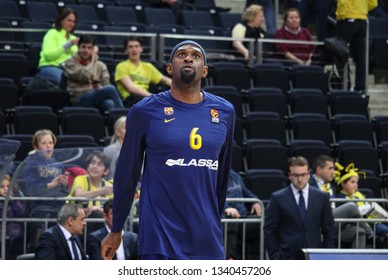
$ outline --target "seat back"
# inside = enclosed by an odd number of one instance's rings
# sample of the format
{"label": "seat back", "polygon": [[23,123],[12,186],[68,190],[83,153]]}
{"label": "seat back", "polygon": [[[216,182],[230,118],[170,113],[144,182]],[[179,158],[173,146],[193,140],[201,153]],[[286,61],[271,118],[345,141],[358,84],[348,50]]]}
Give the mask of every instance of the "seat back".
{"label": "seat back", "polygon": [[283,188],[287,186],[288,182],[288,178],[283,174],[282,170],[270,169],[259,170],[257,169],[250,169],[246,171],[245,178],[245,182],[248,188],[257,196],[262,200],[267,201],[270,199],[272,193]]}

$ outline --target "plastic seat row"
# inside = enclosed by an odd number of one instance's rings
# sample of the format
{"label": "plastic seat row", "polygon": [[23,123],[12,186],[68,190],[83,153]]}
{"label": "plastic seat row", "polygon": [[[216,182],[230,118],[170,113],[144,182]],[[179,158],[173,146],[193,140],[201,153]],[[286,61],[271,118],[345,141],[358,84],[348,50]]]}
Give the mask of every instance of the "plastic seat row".
{"label": "plastic seat row", "polygon": [[112,109],[105,115],[101,114],[96,108],[74,107],[64,107],[57,115],[49,106],[16,106],[12,116],[7,116],[8,119],[13,121],[8,121],[9,128],[8,129],[8,135],[19,134],[33,134],[40,129],[51,129],[55,135],[68,134],[89,135],[93,137],[94,141],[98,144],[104,137],[112,135],[114,131],[114,122],[121,116],[125,116],[127,112],[127,109]]}
{"label": "plastic seat row", "polygon": [[277,140],[263,139],[250,139],[242,146],[235,143],[234,147],[232,168],[240,172],[244,172],[250,169],[275,169],[280,170],[285,176],[287,173],[287,158],[294,156],[304,156],[311,164],[317,156],[322,154],[330,156],[342,163],[347,164],[352,162],[362,171],[366,171],[366,176],[360,175],[363,179],[371,177],[380,177],[388,172],[387,166],[388,160],[388,144],[379,150],[375,148],[365,141],[342,141],[334,148],[325,145],[322,141],[316,140],[297,140],[291,141],[287,147],[282,145]]}

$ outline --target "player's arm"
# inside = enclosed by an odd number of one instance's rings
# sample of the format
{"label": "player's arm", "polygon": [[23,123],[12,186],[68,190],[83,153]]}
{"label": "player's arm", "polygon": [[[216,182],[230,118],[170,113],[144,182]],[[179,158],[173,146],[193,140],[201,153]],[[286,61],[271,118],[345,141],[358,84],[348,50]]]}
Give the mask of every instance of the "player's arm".
{"label": "player's arm", "polygon": [[152,119],[144,113],[143,106],[133,106],[128,112],[126,124],[126,131],[119,157],[117,162],[113,188],[114,192],[113,205],[112,209],[113,217],[111,233],[103,240],[101,250],[102,258],[107,259],[113,256],[121,241],[121,233],[125,222],[131,209],[141,169],[145,147],[145,134],[148,126],[148,122]]}
{"label": "player's arm", "polygon": [[234,138],[235,113],[233,105],[229,104],[231,109],[229,114],[227,122],[227,134],[226,141],[223,147],[222,147],[219,159],[219,168],[217,184],[217,189],[219,209],[220,215],[222,215],[226,198],[229,175],[231,167],[233,136]]}

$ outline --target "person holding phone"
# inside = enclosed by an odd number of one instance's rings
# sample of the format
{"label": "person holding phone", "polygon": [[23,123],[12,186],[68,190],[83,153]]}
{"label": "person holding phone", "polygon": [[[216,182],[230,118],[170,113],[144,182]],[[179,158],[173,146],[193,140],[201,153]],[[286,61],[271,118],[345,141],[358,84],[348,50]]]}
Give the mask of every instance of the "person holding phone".
{"label": "person holding phone", "polygon": [[106,65],[102,62],[98,60],[98,47],[96,46],[94,37],[87,35],[81,35],[78,44],[78,53],[69,59],[64,64],[64,70],[67,81],[67,90],[71,96],[71,100],[74,106],[89,107],[95,107],[99,109],[103,112],[113,108],[123,108],[123,104],[116,87],[110,84],[110,76]]}

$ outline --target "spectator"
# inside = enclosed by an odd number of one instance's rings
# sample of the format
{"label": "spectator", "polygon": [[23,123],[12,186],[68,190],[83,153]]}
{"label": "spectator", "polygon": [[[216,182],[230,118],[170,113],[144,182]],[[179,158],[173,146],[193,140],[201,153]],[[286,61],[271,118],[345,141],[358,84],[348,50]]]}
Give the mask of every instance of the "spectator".
{"label": "spectator", "polygon": [[67,204],[62,206],[58,214],[57,224],[45,231],[40,237],[37,243],[35,255],[37,260],[85,260],[86,257],[80,237],[83,233],[85,223],[85,213],[82,207],[72,204]]}
{"label": "spectator", "polygon": [[155,84],[161,83],[169,87],[171,86],[171,80],[169,77],[165,76],[154,66],[150,63],[141,61],[141,53],[143,52],[142,39],[139,37],[129,37],[124,40],[124,46],[125,52],[128,56],[128,60],[122,61],[116,66],[115,75],[115,81],[125,107],[130,107],[145,97],[150,96],[149,87],[150,83]]}
{"label": "spectator", "polygon": [[[112,184],[102,178],[109,174],[109,168],[111,161],[102,151],[94,151],[87,157],[87,169],[88,175],[80,175],[75,178],[73,184],[69,197],[80,197],[92,199],[97,198],[113,198],[113,189]],[[85,210],[87,216],[91,218],[102,218],[102,212],[101,202],[97,200],[97,201],[90,200],[83,203]],[[92,232],[96,229],[97,223],[90,223],[88,226],[88,232]]]}
{"label": "spectator", "polygon": [[[227,201],[224,208],[224,214],[226,218],[233,218],[237,219],[242,218],[257,218],[261,216],[262,211],[260,203],[227,202]],[[258,197],[251,192],[246,186],[240,175],[232,169],[229,176],[227,195],[227,198],[253,198],[258,199]],[[227,223],[227,234],[226,255],[227,259],[240,259],[241,257],[237,250],[239,231],[241,234],[241,227],[239,228],[242,224],[238,223]],[[251,252],[255,251],[259,253],[260,247],[259,237],[260,235],[260,223],[247,223],[246,228],[247,245],[247,249]]]}
{"label": "spectator", "polygon": [[[337,183],[339,190],[338,198],[344,198],[354,200],[365,199],[365,195],[358,191],[358,187],[359,173],[358,169],[354,167],[354,164],[352,163],[345,167],[341,165],[338,161],[335,165],[335,171],[334,176],[336,184]],[[375,235],[383,238],[384,240],[385,248],[388,248],[388,223],[377,223],[375,229]],[[358,201],[357,204],[359,207],[364,206],[367,202]]]}
{"label": "spectator", "polygon": [[[111,230],[112,224],[112,212],[113,200],[109,199],[104,203],[103,210],[103,217],[105,221],[105,226],[89,234],[87,240],[87,253],[90,260],[101,260],[101,242],[105,237]],[[113,259],[118,260],[133,260],[138,258],[138,235],[135,233],[122,231],[122,241]]]}
{"label": "spectator", "polygon": [[277,28],[276,21],[276,17],[273,5],[272,0],[247,0],[245,8],[246,8],[254,4],[255,4],[259,5],[263,7],[265,19],[267,34],[271,37],[275,35]]}
{"label": "spectator", "polygon": [[64,69],[67,80],[67,89],[75,106],[95,107],[101,110],[106,111],[113,108],[123,108],[122,102],[116,88],[110,84],[110,79],[109,72],[106,65],[102,62],[98,60],[98,48],[95,44],[95,38],[89,35],[81,35],[78,42],[78,53],[64,62]]}
{"label": "spectator", "polygon": [[73,55],[77,53],[77,44],[79,39],[73,34],[75,27],[76,27],[77,15],[75,11],[69,8],[65,7],[57,16],[54,23],[54,28],[50,29],[45,35],[43,40],[39,63],[38,67],[39,71],[38,75],[51,81],[57,85],[61,85],[63,71],[61,67],[61,64]]}
{"label": "spectator", "polygon": [[116,167],[116,162],[118,158],[121,148],[126,131],[126,118],[127,117],[123,116],[119,118],[115,121],[114,128],[114,134],[112,137],[110,145],[104,148],[103,152],[112,160],[110,166],[110,171],[108,175],[106,177],[108,180],[113,179]]}
{"label": "spectator", "polygon": [[242,16],[242,21],[234,26],[232,30],[233,46],[239,53],[241,53],[245,60],[249,60],[248,42],[244,43],[241,39],[250,38],[257,39],[266,37],[265,31],[263,30],[261,26],[263,22],[264,18],[263,9],[260,5],[250,5],[245,11]]}
{"label": "spectator", "polygon": [[[314,163],[313,170],[314,172],[311,177],[310,184],[329,194],[330,198],[335,198],[333,187],[330,185],[334,177],[334,161],[330,156],[322,155],[316,158]],[[350,222],[350,223],[343,222],[339,224],[337,228],[341,227],[341,242],[351,243],[351,248],[365,248],[367,239],[373,238],[374,234],[369,224],[362,222],[358,224]],[[331,203],[334,218],[362,218],[356,204],[351,202],[336,206],[336,203]]]}
{"label": "spectator", "polygon": [[[22,224],[17,222],[6,222],[6,250],[8,259],[16,259],[17,255],[22,253],[23,243],[23,238],[24,229]],[[15,200],[10,199],[8,205],[6,217],[9,218],[14,218],[27,217],[28,213],[26,206],[23,201]],[[6,198],[9,187],[11,179],[10,175],[5,175],[1,181],[0,190],[0,197]],[[0,200],[0,217],[2,217],[5,202],[2,200]],[[0,236],[2,236],[1,228],[0,226]],[[14,195],[11,193],[10,198]],[[1,245],[1,239],[0,242]]]}
{"label": "spectator", "polygon": [[[313,41],[310,31],[306,28],[300,26],[300,13],[298,9],[294,8],[290,8],[285,11],[284,17],[284,22],[283,27],[277,30],[275,37],[277,39],[289,40],[304,41]],[[288,43],[290,44],[282,43],[277,43],[276,46],[277,51],[282,53],[284,57],[290,60],[294,63],[301,65],[311,65],[313,52],[315,48],[315,45],[300,44]]]}
{"label": "spectator", "polygon": [[[39,197],[64,197],[68,195],[68,179],[67,174],[64,174],[64,166],[53,158],[54,147],[56,143],[56,137],[52,131],[45,129],[43,130],[39,130],[33,135],[32,145],[34,149],[28,156],[25,161],[24,177],[25,181],[25,187],[24,192],[26,196]],[[30,217],[35,218],[51,218],[56,217],[59,210],[64,203],[64,201],[30,201],[28,204],[30,211]],[[44,223],[40,224],[33,224],[29,234],[34,239],[33,242],[38,238],[41,232]]]}
{"label": "spectator", "polygon": [[366,37],[367,29],[367,22],[366,22],[369,11],[377,7],[377,0],[338,0],[336,12],[336,20],[337,18],[336,31],[337,36],[349,44],[351,54],[356,66],[355,83],[354,90],[359,91],[365,91],[366,89],[367,68],[366,61],[366,45],[368,41]]}
{"label": "spectator", "polygon": [[301,15],[301,25],[306,28],[310,18],[313,15],[315,19],[316,27],[316,32],[318,41],[323,41],[326,37],[328,21],[327,19],[329,15],[329,5],[331,0],[301,0],[299,3],[299,8]]}
{"label": "spectator", "polygon": [[303,248],[334,248],[335,234],[334,220],[330,206],[329,197],[323,192],[315,188],[311,188],[308,183],[310,176],[308,163],[306,159],[302,157],[294,157],[289,160],[289,177],[291,184],[287,187],[273,193],[267,207],[264,229],[265,237],[265,243],[270,259],[282,260],[283,259],[295,259],[299,250]]}

